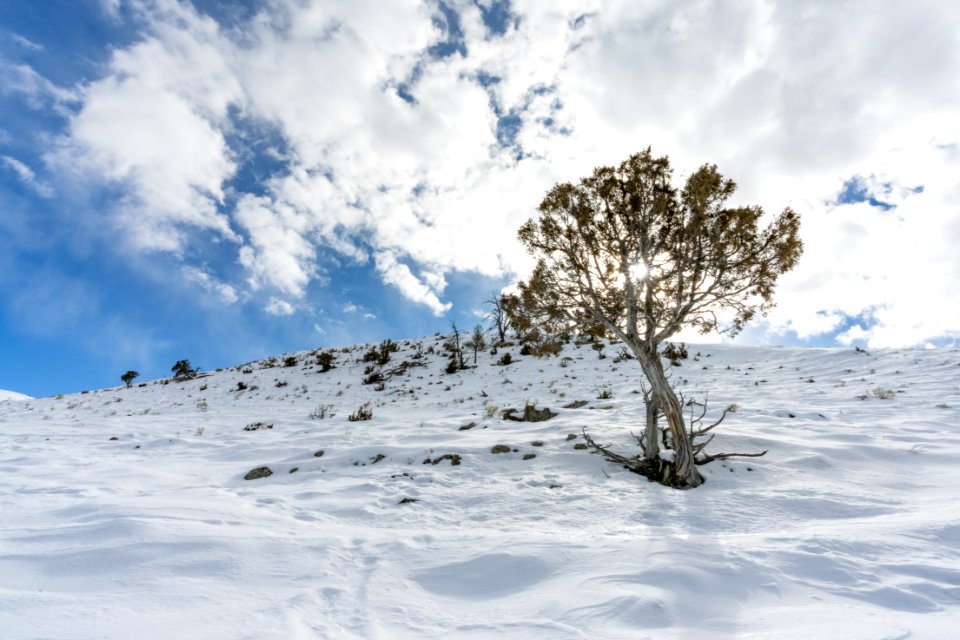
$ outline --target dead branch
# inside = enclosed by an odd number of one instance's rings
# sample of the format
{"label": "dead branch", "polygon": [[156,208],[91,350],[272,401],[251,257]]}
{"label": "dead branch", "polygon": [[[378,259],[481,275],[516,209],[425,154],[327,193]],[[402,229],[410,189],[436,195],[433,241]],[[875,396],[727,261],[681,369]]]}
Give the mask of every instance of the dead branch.
{"label": "dead branch", "polygon": [[710,444],[710,443],[714,438],[716,434],[711,434],[706,441],[696,445],[694,445],[693,450],[693,455],[695,456],[701,452],[702,452],[705,447]]}
{"label": "dead branch", "polygon": [[611,451],[607,448],[595,442],[587,432],[582,427],[582,434],[588,445],[598,452],[602,454],[610,460],[628,466],[630,465],[631,459]]}
{"label": "dead branch", "polygon": [[692,437],[697,437],[702,436],[710,431],[723,422],[727,414],[731,411],[731,407],[728,406],[722,413],[721,417],[715,422],[709,426],[699,430],[690,432]]}
{"label": "dead branch", "polygon": [[769,450],[765,450],[759,453],[723,453],[706,456],[703,458],[695,460],[696,465],[702,465],[717,460],[726,459],[736,457],[760,457],[766,454]]}

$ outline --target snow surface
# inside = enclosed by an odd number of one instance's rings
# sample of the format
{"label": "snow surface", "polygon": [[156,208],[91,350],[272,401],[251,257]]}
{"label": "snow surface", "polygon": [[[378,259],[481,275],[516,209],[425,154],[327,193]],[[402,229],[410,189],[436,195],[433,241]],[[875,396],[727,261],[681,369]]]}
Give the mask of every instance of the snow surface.
{"label": "snow surface", "polygon": [[[484,353],[475,369],[447,375],[440,354],[388,380],[383,391],[362,383],[364,346],[337,353],[337,368],[323,374],[305,351],[294,368],[259,362],[185,382],[161,381],[70,396],[0,403],[0,633],[6,639],[596,638],[950,638],[960,630],[960,350],[883,351],[696,346],[672,377],[688,399],[709,397],[708,420],[736,402],[709,451],[770,451],[764,458],[726,460],[701,467],[707,484],[690,492],[664,488],[580,448],[582,429],[622,453],[632,453],[643,422],[639,367],[632,361],[614,363],[615,346],[602,361],[589,346],[567,346],[559,358],[522,357],[506,368]],[[545,423],[503,421],[498,411],[528,401],[560,413]],[[385,370],[412,358],[414,343],[404,343]],[[368,401],[374,418],[353,423],[346,418]],[[248,482],[246,472],[267,465],[274,474]],[[459,454],[463,463],[425,463],[445,454]],[[590,402],[579,410],[560,408],[576,399]],[[510,446],[509,453],[490,453],[497,443]],[[273,427],[243,430],[260,421]],[[325,418],[310,416],[329,404]]]}
{"label": "snow surface", "polygon": [[30,396],[23,394],[11,391],[0,389],[0,402],[9,401],[18,401],[23,400],[32,399]]}

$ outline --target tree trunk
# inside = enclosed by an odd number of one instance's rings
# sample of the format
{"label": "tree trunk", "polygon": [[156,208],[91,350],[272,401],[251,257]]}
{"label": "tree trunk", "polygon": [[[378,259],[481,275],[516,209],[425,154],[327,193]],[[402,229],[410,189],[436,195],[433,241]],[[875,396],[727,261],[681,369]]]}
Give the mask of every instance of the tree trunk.
{"label": "tree trunk", "polygon": [[651,460],[659,458],[660,432],[658,426],[658,417],[660,409],[656,398],[652,392],[645,398],[646,414],[646,425],[642,440],[644,452],[644,459]]}
{"label": "tree trunk", "polygon": [[697,469],[691,440],[685,425],[679,400],[667,380],[656,348],[638,354],[640,363],[651,386],[651,396],[663,411],[672,442],[674,457],[672,468],[673,477],[662,479],[667,483],[675,486],[692,488],[700,485],[705,481]]}

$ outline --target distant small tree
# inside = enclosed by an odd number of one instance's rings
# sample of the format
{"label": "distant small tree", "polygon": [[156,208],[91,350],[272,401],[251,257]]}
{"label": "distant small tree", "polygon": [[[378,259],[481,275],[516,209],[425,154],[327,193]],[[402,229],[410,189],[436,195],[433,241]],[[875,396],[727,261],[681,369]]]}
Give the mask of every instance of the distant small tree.
{"label": "distant small tree", "polygon": [[123,374],[120,378],[122,382],[124,382],[127,388],[131,387],[132,381],[141,375],[138,371],[130,370]]}
{"label": "distant small tree", "polygon": [[461,339],[461,333],[456,326],[455,322],[451,321],[451,326],[452,332],[450,336],[444,344],[444,349],[450,354],[450,359],[445,369],[446,373],[452,373],[466,368],[463,351],[463,343]]}
{"label": "distant small tree", "polygon": [[513,293],[501,295],[501,305],[504,314],[507,320],[507,326],[513,330],[514,336],[518,342],[523,343],[528,333],[535,327],[534,310],[529,304],[530,300],[525,300],[524,296]]}
{"label": "distant small tree", "polygon": [[482,302],[490,308],[490,310],[486,317],[491,321],[493,330],[497,332],[497,343],[500,344],[506,341],[506,333],[509,327],[509,319],[503,301],[506,294],[493,294]]}
{"label": "distant small tree", "polygon": [[317,357],[317,362],[320,367],[321,372],[327,372],[334,368],[335,355],[330,351],[322,351]]}
{"label": "distant small tree", "polygon": [[[660,345],[687,325],[704,333],[715,331],[736,335],[751,318],[770,309],[776,280],[796,264],[802,252],[798,214],[787,208],[762,230],[758,225],[764,211],[758,206],[726,206],[737,185],[720,174],[715,165],[705,165],[691,174],[680,190],[672,186],[672,170],[667,156],[654,157],[649,148],[614,167],[600,167],[577,183],[558,184],[549,191],[539,207],[539,218],[529,220],[519,231],[519,239],[538,262],[529,280],[519,285],[520,297],[541,313],[576,328],[604,327],[632,351],[650,384],[647,408],[647,429],[642,440],[648,472],[656,467],[659,481],[678,487],[696,487],[704,481],[695,465],[730,454],[700,457],[684,421],[681,403],[666,377],[660,357]],[[669,463],[659,455],[657,420],[661,412],[666,420],[673,456]]]}
{"label": "distant small tree", "polygon": [[171,368],[175,378],[180,379],[189,379],[195,377],[198,372],[191,366],[190,361],[185,359],[186,360],[178,360]]}
{"label": "distant small tree", "polygon": [[472,350],[473,354],[473,363],[476,364],[478,352],[486,348],[486,334],[481,324],[476,324],[470,337],[465,343],[466,347]]}

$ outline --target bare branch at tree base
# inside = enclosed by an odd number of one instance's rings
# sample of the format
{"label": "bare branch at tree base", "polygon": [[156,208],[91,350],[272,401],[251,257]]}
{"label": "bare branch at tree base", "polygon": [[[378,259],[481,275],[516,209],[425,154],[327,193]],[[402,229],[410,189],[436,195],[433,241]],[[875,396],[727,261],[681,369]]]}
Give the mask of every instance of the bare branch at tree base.
{"label": "bare branch at tree base", "polygon": [[[627,470],[645,477],[652,482],[657,482],[666,486],[683,489],[688,487],[679,481],[674,472],[674,463],[660,458],[648,459],[641,456],[627,457],[610,450],[609,448],[599,444],[582,428],[582,434],[588,445],[611,462],[623,465]],[[768,450],[757,453],[720,453],[696,458],[695,463],[699,466],[715,461],[736,457],[760,457],[765,455]],[[701,451],[702,447],[696,451]]]}
{"label": "bare branch at tree base", "polygon": [[702,465],[717,460],[726,459],[736,457],[760,457],[766,454],[769,450],[765,450],[759,453],[723,453],[706,456],[702,458],[696,459],[696,465]]}

